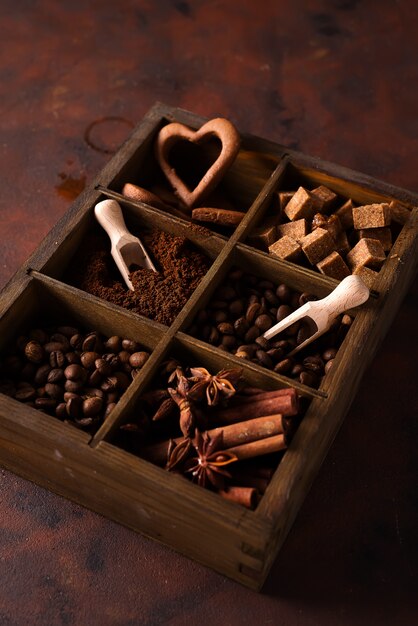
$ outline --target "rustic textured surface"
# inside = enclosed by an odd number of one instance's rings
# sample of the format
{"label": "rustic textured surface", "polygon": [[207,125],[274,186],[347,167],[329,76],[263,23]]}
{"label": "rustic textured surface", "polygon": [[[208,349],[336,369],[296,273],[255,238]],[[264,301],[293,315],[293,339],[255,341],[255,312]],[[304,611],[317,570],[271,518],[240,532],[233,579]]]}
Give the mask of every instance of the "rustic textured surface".
{"label": "rustic textured surface", "polygon": [[[0,288],[20,265],[157,99],[210,117],[227,116],[242,129],[356,169],[416,191],[417,130],[416,121],[416,5],[415,1],[349,0],[241,2],[133,1],[86,3],[18,0],[3,7],[0,29],[3,53],[0,59],[1,245]],[[417,540],[416,476],[417,472],[416,379],[411,349],[416,333],[417,290],[407,297],[385,341],[362,382],[359,393],[267,581],[263,595],[257,595],[176,554],[4,471],[0,472],[0,625],[145,624],[265,624],[314,625],[412,624],[416,622]]]}

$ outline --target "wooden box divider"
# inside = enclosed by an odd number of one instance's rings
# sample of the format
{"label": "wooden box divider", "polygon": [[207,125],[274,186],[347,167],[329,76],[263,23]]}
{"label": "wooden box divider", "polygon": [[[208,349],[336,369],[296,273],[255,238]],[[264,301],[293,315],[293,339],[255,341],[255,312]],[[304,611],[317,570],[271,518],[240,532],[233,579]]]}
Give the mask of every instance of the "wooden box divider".
{"label": "wooden box divider", "polygon": [[[156,103],[130,137],[2,291],[0,302],[0,353],[38,316],[72,319],[88,330],[94,328],[106,335],[119,334],[138,341],[152,354],[100,428],[91,435],[0,394],[0,464],[23,476],[171,547],[254,589],[260,588],[303,500],[350,405],[364,371],[391,322],[416,272],[417,246],[418,195],[358,173],[250,135],[242,135],[242,145],[237,158],[222,184],[240,210],[246,210],[246,216],[230,236],[192,225],[175,216],[121,196],[123,183],[145,184],[160,177],[152,147],[160,127],[174,120],[197,130],[206,120],[189,112]],[[273,258],[245,243],[252,230],[269,214],[273,193],[301,184],[311,188],[322,184],[361,204],[399,199],[411,209],[411,216],[399,234],[373,286],[375,297],[353,312],[354,320],[337,354],[333,368],[326,375],[317,390],[225,352],[187,334],[197,312],[206,306],[232,267],[237,266],[263,278],[324,297],[339,283],[307,268]],[[119,447],[117,432],[120,425],[131,419],[164,360],[174,356],[187,365],[202,365],[214,371],[226,367],[242,367],[245,380],[251,385],[271,390],[293,385],[306,400],[307,410],[259,505],[253,512],[230,502]],[[128,225],[140,235],[143,229],[156,228],[174,235],[186,237],[212,260],[210,268],[169,328],[91,295],[66,282],[66,270],[95,224],[93,206],[106,196],[121,202]]]}

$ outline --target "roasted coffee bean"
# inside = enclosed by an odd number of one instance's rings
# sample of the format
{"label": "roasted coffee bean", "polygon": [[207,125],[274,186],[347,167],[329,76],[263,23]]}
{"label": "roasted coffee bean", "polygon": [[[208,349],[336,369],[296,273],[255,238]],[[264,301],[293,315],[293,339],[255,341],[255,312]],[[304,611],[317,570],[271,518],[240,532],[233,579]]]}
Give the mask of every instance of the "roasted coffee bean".
{"label": "roasted coffee bean", "polygon": [[231,301],[228,307],[229,312],[233,317],[237,317],[241,316],[244,311],[244,303],[241,299],[238,299]]}
{"label": "roasted coffee bean", "polygon": [[226,309],[227,305],[227,302],[223,300],[215,300],[210,303],[210,307],[212,311],[223,310],[221,309]]}
{"label": "roasted coffee bean", "polygon": [[297,333],[296,341],[297,345],[301,344],[311,336],[313,332],[309,325],[305,323],[301,323],[300,327]]}
{"label": "roasted coffee bean", "polygon": [[45,390],[45,386],[41,386],[36,388],[36,393],[38,397],[46,397],[47,395],[46,391]]}
{"label": "roasted coffee bean", "polygon": [[78,396],[69,399],[66,403],[66,411],[69,417],[73,419],[80,419],[83,414],[83,399]]}
{"label": "roasted coffee bean", "polygon": [[29,332],[29,338],[34,341],[40,343],[38,344],[43,344],[47,342],[48,340],[48,334],[42,329],[34,329]]}
{"label": "roasted coffee bean", "polygon": [[102,343],[97,332],[90,332],[85,338],[82,344],[82,348],[83,352],[99,352],[102,347]]}
{"label": "roasted coffee bean", "polygon": [[274,367],[274,371],[281,374],[287,374],[292,369],[293,365],[293,360],[289,358],[282,359],[284,360],[278,362]]}
{"label": "roasted coffee bean", "polygon": [[121,363],[129,363],[131,353],[126,350],[122,350],[124,351],[119,352],[118,356]]}
{"label": "roasted coffee bean", "polygon": [[80,365],[76,364],[72,364],[65,368],[64,373],[66,379],[72,381],[84,381],[86,378],[86,372],[84,368]]}
{"label": "roasted coffee bean", "polygon": [[141,347],[139,343],[135,341],[128,339],[123,339],[122,342],[122,349],[128,351],[129,353],[133,353],[139,351],[140,351]]}
{"label": "roasted coffee bean", "polygon": [[34,383],[37,385],[42,385],[46,384],[47,381],[48,383],[48,376],[51,370],[51,367],[47,364],[45,364],[38,367],[34,376]]}
{"label": "roasted coffee bean", "polygon": [[291,296],[291,292],[290,288],[286,285],[284,284],[280,284],[276,289],[276,295],[283,304],[287,304],[290,300]]}
{"label": "roasted coffee bean", "polygon": [[292,313],[292,309],[289,305],[283,304],[278,307],[276,318],[276,321],[279,322],[286,318],[286,317]]}
{"label": "roasted coffee bean", "polygon": [[237,339],[232,335],[224,335],[221,341],[221,345],[228,349],[230,351],[237,346]]}
{"label": "roasted coffee bean", "polygon": [[134,368],[138,369],[142,368],[145,364],[149,357],[149,353],[148,353],[144,351],[139,351],[132,354],[129,359],[129,365]]}
{"label": "roasted coffee bean", "polygon": [[208,343],[212,345],[217,345],[219,341],[220,337],[218,330],[214,327],[211,327],[210,332],[207,338]]}
{"label": "roasted coffee bean", "polygon": [[42,397],[40,397],[35,399],[34,403],[36,408],[43,411],[48,412],[53,412],[57,405],[57,401],[52,398]]}
{"label": "roasted coffee bean", "polygon": [[108,393],[107,394],[107,402],[110,403],[115,403],[117,402],[119,398],[119,394],[116,392],[110,392]]}
{"label": "roasted coffee bean", "polygon": [[37,369],[35,364],[30,362],[27,362],[23,367],[20,374],[20,378],[24,381],[32,381],[34,378]]}
{"label": "roasted coffee bean", "polygon": [[269,342],[265,337],[261,336],[260,336],[255,339],[255,342],[262,350],[267,351],[269,347]]}
{"label": "roasted coffee bean", "polygon": [[261,332],[259,328],[256,326],[251,326],[244,336],[244,339],[246,343],[250,343],[254,342],[257,337],[260,336]]}
{"label": "roasted coffee bean", "polygon": [[238,268],[231,269],[228,275],[228,278],[234,283],[242,278],[244,274],[243,270],[242,270]]}
{"label": "roasted coffee bean", "polygon": [[97,358],[99,359],[96,359],[94,364],[97,372],[102,376],[107,377],[105,376],[110,376],[112,372],[112,369],[110,365],[102,358]]}
{"label": "roasted coffee bean", "polygon": [[45,386],[45,391],[48,396],[56,400],[60,400],[63,396],[64,391],[62,387],[60,385],[51,383],[47,383]]}
{"label": "roasted coffee bean", "polygon": [[272,290],[274,289],[274,285],[271,281],[267,280],[259,280],[258,285],[259,288],[263,290]]}
{"label": "roasted coffee bean", "polygon": [[96,369],[97,370],[93,370],[88,378],[88,385],[92,387],[96,387],[101,385],[103,377],[102,376],[100,372]]}
{"label": "roasted coffee bean", "polygon": [[217,293],[217,297],[222,300],[230,301],[234,299],[237,295],[236,291],[232,286],[228,285],[227,285],[220,288]]}
{"label": "roasted coffee bean", "polygon": [[49,363],[52,369],[53,368],[60,368],[64,367],[66,360],[66,358],[62,350],[54,350],[49,353]]}
{"label": "roasted coffee bean", "polygon": [[65,347],[62,343],[55,341],[50,341],[47,343],[43,345],[45,352],[49,354],[54,351],[59,351],[64,352]]}
{"label": "roasted coffee bean", "polygon": [[215,310],[217,311],[212,311],[211,316],[212,321],[216,324],[218,324],[224,322],[228,319],[228,316],[225,310]]}
{"label": "roasted coffee bean", "polygon": [[108,403],[105,410],[104,418],[107,418],[114,408],[115,408],[116,404],[114,403]]}
{"label": "roasted coffee bean", "polygon": [[69,340],[66,336],[61,333],[53,333],[50,338],[50,342],[56,342],[60,343],[63,347],[63,351],[66,352],[71,348]]}
{"label": "roasted coffee bean", "polygon": [[250,326],[248,322],[245,317],[239,317],[234,323],[234,330],[237,336],[239,337],[243,337],[249,329]]}
{"label": "roasted coffee bean", "polygon": [[61,368],[53,368],[55,369],[51,369],[47,377],[47,382],[50,383],[58,383],[65,379],[64,372]]}
{"label": "roasted coffee bean", "polygon": [[219,324],[218,324],[217,328],[220,333],[224,335],[233,335],[234,333],[234,327],[231,323],[227,322],[223,322]]}
{"label": "roasted coffee bean", "polygon": [[16,392],[16,388],[12,380],[5,379],[1,381],[0,382],[0,393],[1,393],[7,396],[14,397]]}
{"label": "roasted coffee bean", "polygon": [[68,339],[70,339],[75,335],[77,335],[79,331],[75,328],[70,326],[61,326],[57,328],[57,332],[63,335]]}
{"label": "roasted coffee bean", "polygon": [[329,348],[323,352],[322,356],[325,361],[330,361],[328,360],[334,359],[337,353],[337,349],[335,348]]}
{"label": "roasted coffee bean", "polygon": [[272,348],[266,351],[267,353],[273,361],[275,363],[276,363],[281,360],[282,360],[285,353],[281,348]]}
{"label": "roasted coffee bean", "polygon": [[320,364],[320,363],[307,360],[303,360],[303,366],[305,370],[312,372],[320,376],[323,375],[324,371],[324,364]]}
{"label": "roasted coffee bean", "polygon": [[75,393],[66,391],[65,393],[64,391],[63,398],[64,402],[66,402],[70,399],[72,398],[79,397],[79,395]]}
{"label": "roasted coffee bean", "polygon": [[101,412],[103,404],[103,400],[98,397],[91,397],[83,400],[82,410],[85,417],[93,417],[97,415]]}
{"label": "roasted coffee bean", "polygon": [[105,347],[109,352],[116,353],[120,352],[122,349],[122,339],[118,336],[112,336],[104,343]]}
{"label": "roasted coffee bean", "polygon": [[290,371],[290,376],[293,377],[298,377],[300,374],[304,369],[302,365],[303,364],[297,363],[296,364],[295,363]]}
{"label": "roasted coffee bean", "polygon": [[112,377],[107,377],[102,383],[101,385],[101,389],[106,392],[113,391],[117,389],[118,383],[116,376],[110,376]]}
{"label": "roasted coffee bean", "polygon": [[272,360],[270,356],[263,350],[262,351],[261,349],[256,351],[256,357],[261,365],[269,369],[272,369],[274,365]]}
{"label": "roasted coffee bean", "polygon": [[334,363],[334,359],[329,359],[326,364],[324,369],[326,375],[329,372],[332,367]]}
{"label": "roasted coffee bean", "polygon": [[75,350],[81,350],[82,348],[83,343],[84,339],[83,335],[76,333],[70,339],[70,343],[71,347]]}
{"label": "roasted coffee bean", "polygon": [[87,351],[82,353],[80,357],[81,365],[88,370],[94,369],[95,365],[95,361],[100,357],[99,353],[98,353],[94,351]]}
{"label": "roasted coffee bean", "polygon": [[244,350],[237,350],[235,354],[238,358],[242,358],[246,360],[250,360],[251,358],[251,356],[249,352]]}
{"label": "roasted coffee bean", "polygon": [[115,377],[117,381],[117,389],[123,392],[128,388],[131,382],[131,380],[126,373],[118,371],[119,372],[115,372],[113,377],[111,378]]}
{"label": "roasted coffee bean", "polygon": [[264,291],[264,297],[269,304],[275,306],[273,307],[277,307],[281,304],[279,299],[273,290],[274,289],[274,285],[272,285],[272,287]]}
{"label": "roasted coffee bean", "polygon": [[62,420],[67,418],[66,404],[67,403],[63,402],[57,405],[55,409],[55,414],[57,418]]}
{"label": "roasted coffee bean", "polygon": [[302,306],[308,302],[310,301],[314,301],[318,300],[318,297],[312,294],[304,292],[305,293],[300,294],[299,298],[298,299],[298,306]]}
{"label": "roasted coffee bean", "polygon": [[65,355],[66,362],[71,365],[72,364],[79,364],[81,363],[79,354],[78,354],[75,352],[67,352]]}
{"label": "roasted coffee bean", "polygon": [[251,325],[259,314],[260,314],[262,308],[259,302],[253,302],[253,303],[249,305],[246,311],[246,315],[245,315],[247,322]]}
{"label": "roasted coffee bean", "polygon": [[199,311],[196,318],[196,322],[200,325],[204,324],[207,322],[208,318],[208,312],[204,309],[203,309]]}
{"label": "roasted coffee bean", "polygon": [[303,370],[299,375],[299,381],[303,384],[312,387],[317,387],[319,384],[319,379],[318,377],[315,373],[308,371]]}
{"label": "roasted coffee bean", "polygon": [[284,333],[287,337],[291,337],[295,336],[295,340],[296,342],[296,337],[298,332],[301,325],[301,321],[300,320],[295,322],[287,328],[285,329]]}
{"label": "roasted coffee bean", "polygon": [[[121,363],[121,362],[120,358],[118,354],[111,353],[107,353],[102,355],[102,357],[111,368],[112,370],[117,369],[118,369]],[[129,354],[131,353],[126,353]]]}
{"label": "roasted coffee bean", "polygon": [[269,329],[272,325],[272,320],[268,314],[264,313],[263,313],[256,318],[254,322],[255,326],[257,326],[260,330],[263,333]]}
{"label": "roasted coffee bean", "polygon": [[260,348],[257,344],[253,343],[248,343],[250,344],[245,344],[238,347],[237,350],[243,351],[249,353],[250,357],[254,357],[256,350]]}
{"label": "roasted coffee bean", "polygon": [[66,380],[64,386],[65,391],[68,391],[73,393],[77,393],[81,391],[83,389],[84,385],[84,381],[78,381]]}
{"label": "roasted coffee bean", "polygon": [[44,355],[44,351],[41,345],[36,341],[31,340],[26,344],[24,352],[27,359],[32,363],[39,364],[42,362]]}
{"label": "roasted coffee bean", "polygon": [[15,399],[23,402],[27,402],[36,399],[36,391],[34,387],[26,383],[19,383],[19,384],[15,392]]}
{"label": "roasted coffee bean", "polygon": [[[104,401],[105,395],[105,394],[101,389],[97,388],[86,388],[83,393],[84,398],[91,397],[96,397],[100,398]],[[117,396],[117,392],[115,392],[116,394]]]}

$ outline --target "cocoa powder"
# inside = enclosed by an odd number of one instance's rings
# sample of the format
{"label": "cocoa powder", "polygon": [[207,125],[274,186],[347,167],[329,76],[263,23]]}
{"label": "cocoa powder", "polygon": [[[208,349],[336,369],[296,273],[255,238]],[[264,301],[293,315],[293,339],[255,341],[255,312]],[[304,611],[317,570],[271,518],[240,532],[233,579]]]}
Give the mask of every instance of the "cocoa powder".
{"label": "cocoa powder", "polygon": [[127,289],[120,276],[110,252],[108,239],[100,234],[93,234],[80,250],[65,278],[69,283],[91,294],[163,324],[170,325],[187,301],[210,266],[210,259],[203,254],[184,237],[173,236],[162,231],[155,230],[148,233],[142,233],[141,238],[156,267],[157,272],[141,268],[134,271],[130,277],[135,290],[131,291]]}

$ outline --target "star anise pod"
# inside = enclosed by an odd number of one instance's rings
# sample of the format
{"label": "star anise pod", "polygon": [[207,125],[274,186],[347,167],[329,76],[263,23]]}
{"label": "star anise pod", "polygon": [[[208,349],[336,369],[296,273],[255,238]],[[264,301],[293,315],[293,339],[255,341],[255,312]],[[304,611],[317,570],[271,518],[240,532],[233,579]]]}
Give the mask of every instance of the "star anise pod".
{"label": "star anise pod", "polygon": [[191,439],[186,436],[183,440],[176,444],[171,438],[169,444],[167,455],[167,460],[166,469],[169,471],[178,470],[187,458],[193,447]]}
{"label": "star anise pod", "polygon": [[237,390],[237,386],[242,376],[242,369],[236,368],[226,370],[222,370],[215,375],[211,375],[208,370],[202,367],[189,369],[192,375],[189,380],[195,383],[189,392],[189,398],[197,401],[202,400],[205,395],[209,406],[214,406],[223,400],[227,400],[235,394]]}
{"label": "star anise pod", "polygon": [[231,478],[231,475],[223,467],[238,460],[234,454],[226,451],[222,451],[223,443],[223,430],[211,438],[207,432],[202,434],[196,428],[195,435],[195,447],[197,455],[190,460],[186,472],[190,473],[200,486],[206,487],[209,483],[218,489],[224,488],[225,478]]}
{"label": "star anise pod", "polygon": [[179,382],[176,388],[168,388],[168,391],[171,397],[178,406],[180,410],[180,427],[182,432],[185,437],[189,437],[193,434],[195,426],[195,421],[193,412],[193,408],[188,396],[189,388],[189,382],[184,376],[180,376]]}

